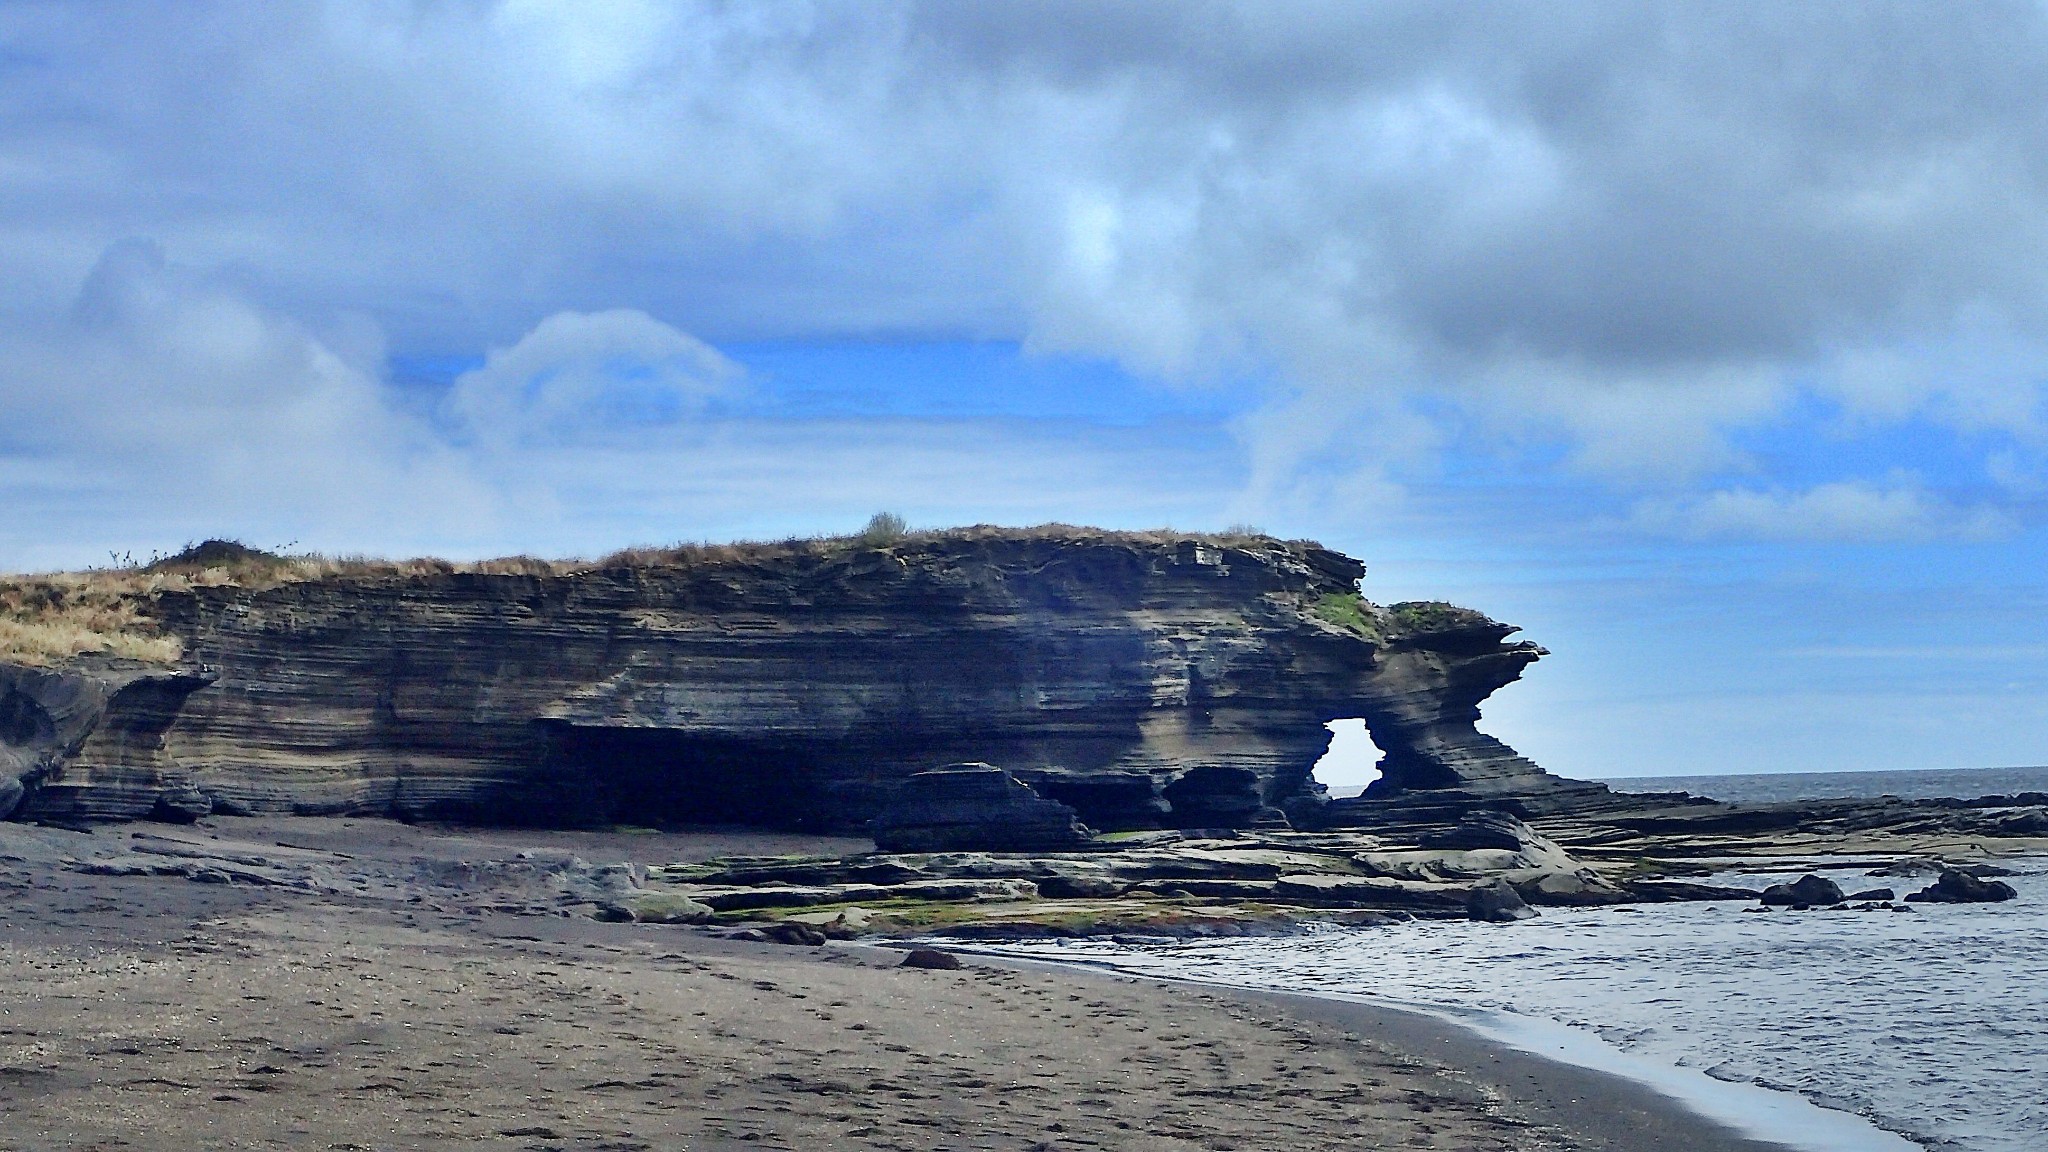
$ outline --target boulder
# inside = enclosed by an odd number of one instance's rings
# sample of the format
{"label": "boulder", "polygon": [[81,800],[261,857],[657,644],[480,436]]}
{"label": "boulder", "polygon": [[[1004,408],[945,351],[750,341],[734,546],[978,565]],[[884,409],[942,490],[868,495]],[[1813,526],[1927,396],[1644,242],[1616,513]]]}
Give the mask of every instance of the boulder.
{"label": "boulder", "polygon": [[912,774],[896,792],[891,803],[870,823],[878,849],[887,852],[1007,851],[1015,852],[1065,849],[1087,842],[1089,833],[1068,805],[1043,798],[1007,770],[984,763],[963,763]]}
{"label": "boulder", "polygon": [[1887,887],[1880,887],[1851,893],[1844,898],[1850,902],[1883,902],[1897,899],[1894,889]]}
{"label": "boulder", "polygon": [[1495,810],[1484,809],[1471,812],[1464,816],[1457,825],[1445,831],[1424,836],[1420,842],[1425,848],[1486,849],[1520,850],[1542,838],[1514,815]]}
{"label": "boulder", "polygon": [[165,788],[156,798],[150,817],[166,823],[189,824],[211,815],[215,806],[209,796],[189,784],[183,784]]}
{"label": "boulder", "polygon": [[764,925],[759,929],[767,939],[777,943],[795,946],[822,946],[827,938],[819,928],[804,923],[792,921],[780,921]]}
{"label": "boulder", "polygon": [[559,864],[550,859],[535,859],[535,869],[551,873],[567,900],[604,903],[624,900],[639,893],[647,873],[643,866],[629,863],[618,863],[593,866],[572,855],[568,860]]}
{"label": "boulder", "polygon": [[1793,882],[1770,885],[1760,895],[1761,904],[1777,906],[1829,906],[1843,902],[1845,898],[1843,891],[1835,882],[1813,874],[1809,874]]}
{"label": "boulder", "polygon": [[1634,899],[1631,894],[1589,871],[1547,872],[1514,882],[1512,887],[1525,902],[1533,905],[1594,906],[1628,902]]}
{"label": "boulder", "polygon": [[1497,879],[1489,883],[1473,887],[1467,897],[1467,913],[1471,919],[1488,922],[1511,922],[1530,918],[1538,915],[1504,879]]}
{"label": "boulder", "polygon": [[908,951],[899,966],[903,967],[933,970],[958,970],[961,966],[960,962],[954,954],[937,949],[925,948],[919,948]]}
{"label": "boulder", "polygon": [[681,893],[667,892],[643,892],[605,906],[623,910],[631,921],[641,923],[698,923],[710,919],[715,912],[710,906]]}
{"label": "boulder", "polygon": [[2014,899],[2018,894],[2012,886],[2001,881],[1980,879],[1962,870],[1944,867],[1934,883],[1925,889],[1906,895],[1905,900],[1926,903],[1961,903],[2000,902]]}
{"label": "boulder", "polygon": [[1422,836],[1420,846],[1439,853],[1438,870],[1476,872],[1536,869],[1555,872],[1577,872],[1582,865],[1557,844],[1543,836],[1509,813],[1488,809],[1467,812],[1455,826],[1443,832]]}
{"label": "boulder", "polygon": [[830,911],[794,914],[784,917],[786,921],[808,924],[818,929],[827,939],[838,940],[854,939],[867,928],[874,914],[863,908],[854,906]]}

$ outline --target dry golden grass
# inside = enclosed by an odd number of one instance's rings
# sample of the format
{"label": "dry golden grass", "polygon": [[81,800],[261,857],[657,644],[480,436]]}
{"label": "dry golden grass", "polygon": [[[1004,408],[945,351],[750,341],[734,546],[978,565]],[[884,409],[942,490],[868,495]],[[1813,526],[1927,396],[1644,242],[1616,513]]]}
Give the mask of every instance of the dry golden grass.
{"label": "dry golden grass", "polygon": [[557,575],[589,567],[578,561],[554,562],[527,557],[508,557],[458,564],[431,558],[398,561],[316,555],[282,556],[254,553],[207,565],[179,563],[176,557],[141,567],[0,577],[0,660],[39,667],[60,664],[86,654],[159,663],[174,663],[182,657],[182,641],[159,630],[150,609],[157,596],[205,587],[239,587],[259,590],[281,585],[331,579],[404,579],[464,572],[515,575]]}
{"label": "dry golden grass", "polygon": [[859,550],[881,549],[900,554],[963,543],[1043,542],[1080,544],[1114,542],[1168,546],[1188,540],[1225,548],[1302,550],[1321,546],[1309,540],[1282,541],[1247,526],[1236,526],[1221,532],[1201,532],[1164,528],[1145,530],[1112,530],[1058,523],[1025,527],[982,525],[938,529],[908,530],[879,541],[867,533],[824,537],[799,537],[770,541],[746,540],[722,543],[682,543],[660,547],[635,547],[614,552],[592,564],[561,562],[568,571],[589,568],[686,566],[772,560],[794,557],[828,558]]}
{"label": "dry golden grass", "polygon": [[0,659],[37,666],[61,663],[87,653],[162,663],[175,662],[183,652],[178,638],[162,635],[143,611],[148,596],[164,586],[164,578],[129,570],[0,578]]}
{"label": "dry golden grass", "polygon": [[203,587],[236,587],[257,590],[301,582],[402,580],[461,573],[553,577],[600,569],[717,566],[805,559],[821,561],[877,549],[908,556],[966,543],[991,545],[1012,542],[1175,544],[1191,540],[1218,547],[1296,551],[1316,545],[1310,541],[1281,541],[1241,526],[1217,534],[1174,530],[1115,531],[1056,523],[1020,528],[986,525],[934,530],[905,530],[878,537],[873,529],[853,535],[627,548],[595,561],[514,556],[462,562],[431,558],[390,560],[361,556],[279,555],[212,540],[140,567],[0,577],[0,660],[45,667],[89,654],[171,664],[183,655],[180,639],[160,632],[150,609],[158,596]]}

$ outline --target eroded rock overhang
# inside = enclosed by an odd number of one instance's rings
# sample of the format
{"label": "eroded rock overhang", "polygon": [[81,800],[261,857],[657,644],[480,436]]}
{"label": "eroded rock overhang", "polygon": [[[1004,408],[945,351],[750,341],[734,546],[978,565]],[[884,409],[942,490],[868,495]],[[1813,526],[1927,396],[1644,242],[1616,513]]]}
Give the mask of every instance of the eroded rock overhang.
{"label": "eroded rock overhang", "polygon": [[[1313,544],[1257,538],[984,529],[921,535],[873,546],[843,541],[681,552],[632,564],[535,575],[452,572],[307,581],[263,589],[201,588],[160,598],[150,612],[186,643],[175,694],[100,690],[96,726],[131,732],[114,763],[88,739],[42,757],[19,802],[26,815],[103,818],[214,806],[227,811],[348,812],[530,824],[733,823],[827,829],[861,828],[909,773],[963,760],[1000,765],[1099,829],[1318,821],[1325,803],[1311,772],[1334,718],[1363,717],[1386,757],[1376,794],[1546,794],[1555,780],[1475,727],[1479,703],[1543,653],[1482,614],[1435,603],[1376,607],[1358,594],[1363,564]],[[50,674],[112,685],[107,673],[79,668]]]}

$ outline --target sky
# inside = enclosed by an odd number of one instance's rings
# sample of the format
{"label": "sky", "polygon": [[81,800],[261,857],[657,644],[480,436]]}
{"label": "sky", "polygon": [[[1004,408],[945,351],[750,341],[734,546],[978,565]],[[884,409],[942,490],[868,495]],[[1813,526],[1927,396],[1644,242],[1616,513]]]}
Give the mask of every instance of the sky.
{"label": "sky", "polygon": [[2048,410],[2048,11],[2040,3],[1759,5],[1712,3],[901,3],[482,0],[222,3],[0,2],[0,569],[42,570],[140,559],[212,535],[272,548],[394,555],[601,554],[625,545],[850,531],[884,508],[920,526],[1061,521],[1131,528],[1236,526],[1319,540],[1364,559],[1371,600],[1451,599],[1513,622],[1553,653],[1487,706],[1485,726],[1556,772],[1587,777],[2048,763]]}

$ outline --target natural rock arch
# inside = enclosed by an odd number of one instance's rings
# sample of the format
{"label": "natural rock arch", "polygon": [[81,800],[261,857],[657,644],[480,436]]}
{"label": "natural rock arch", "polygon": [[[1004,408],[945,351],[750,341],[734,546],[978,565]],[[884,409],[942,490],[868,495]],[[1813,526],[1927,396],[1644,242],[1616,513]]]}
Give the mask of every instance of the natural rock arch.
{"label": "natural rock arch", "polygon": [[83,665],[16,676],[44,704],[62,695],[76,728],[23,799],[26,812],[48,818],[117,818],[204,810],[360,813],[530,823],[723,820],[852,831],[863,828],[901,779],[949,763],[985,760],[1075,810],[1095,829],[1326,820],[1326,798],[1311,776],[1331,719],[1362,716],[1385,755],[1369,803],[1514,796],[1536,802],[1570,788],[1475,727],[1479,703],[1544,653],[1480,613],[1441,604],[1370,605],[1358,593],[1363,564],[1310,543],[1056,528],[911,534],[879,545],[853,540],[679,551],[608,565],[524,571],[374,570],[260,588],[206,587],[165,594],[143,606],[186,651],[181,668],[123,672]]}

